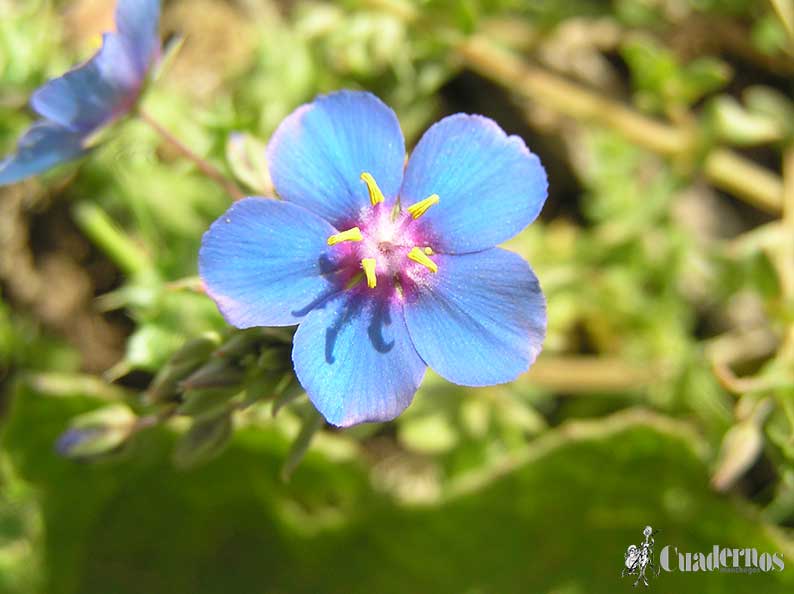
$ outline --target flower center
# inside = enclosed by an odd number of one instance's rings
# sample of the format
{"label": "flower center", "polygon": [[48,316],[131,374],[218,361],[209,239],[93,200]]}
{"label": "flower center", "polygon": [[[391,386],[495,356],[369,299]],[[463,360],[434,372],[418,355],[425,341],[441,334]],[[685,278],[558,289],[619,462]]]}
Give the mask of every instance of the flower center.
{"label": "flower center", "polygon": [[346,288],[352,288],[365,279],[368,288],[373,289],[386,283],[401,292],[406,285],[419,283],[430,274],[435,274],[439,267],[430,257],[434,252],[424,237],[423,228],[413,223],[440,201],[438,195],[434,194],[402,210],[399,202],[392,207],[386,206],[384,196],[372,175],[364,171],[360,177],[368,189],[371,206],[361,211],[356,226],[332,235],[326,240],[329,246],[344,245],[339,247],[349,250],[345,260],[351,261],[352,273]]}

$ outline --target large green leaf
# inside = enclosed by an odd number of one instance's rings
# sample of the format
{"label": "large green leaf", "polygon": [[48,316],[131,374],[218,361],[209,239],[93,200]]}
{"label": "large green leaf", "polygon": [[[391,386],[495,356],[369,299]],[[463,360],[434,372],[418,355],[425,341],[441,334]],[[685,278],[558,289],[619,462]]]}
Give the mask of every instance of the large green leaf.
{"label": "large green leaf", "polygon": [[[114,462],[82,465],[56,457],[51,444],[70,416],[88,404],[86,400],[45,398],[24,387],[18,391],[3,440],[19,473],[40,490],[45,525],[44,550],[49,594],[122,594],[266,592],[278,593],[604,592],[630,588],[631,578],[620,579],[625,548],[641,540],[646,523],[658,528],[657,551],[667,543],[686,551],[710,551],[712,546],[753,547],[792,558],[792,549],[750,510],[711,491],[695,438],[676,424],[647,413],[627,412],[603,420],[572,423],[547,433],[504,464],[445,487],[443,496],[433,503],[405,505],[373,490],[364,467],[351,463],[330,462],[320,447],[311,450],[288,484],[278,478],[289,443],[271,430],[242,428],[221,458],[191,471],[176,471],[169,462],[174,439],[168,431],[144,433],[132,457]],[[663,573],[652,586],[675,592],[791,592],[794,574],[789,567],[785,572],[752,575]]]}

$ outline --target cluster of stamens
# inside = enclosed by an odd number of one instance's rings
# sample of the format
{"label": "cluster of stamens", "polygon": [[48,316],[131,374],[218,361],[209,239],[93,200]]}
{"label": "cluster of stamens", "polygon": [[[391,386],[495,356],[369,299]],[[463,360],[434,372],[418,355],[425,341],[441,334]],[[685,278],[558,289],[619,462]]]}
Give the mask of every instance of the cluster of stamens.
{"label": "cluster of stamens", "polygon": [[330,246],[349,242],[358,243],[360,247],[355,252],[360,271],[348,281],[347,287],[351,288],[366,278],[367,287],[373,289],[377,287],[378,276],[385,276],[393,280],[395,287],[400,287],[406,274],[406,270],[412,262],[434,274],[438,272],[438,266],[430,257],[434,252],[430,246],[413,243],[418,239],[411,230],[411,222],[419,218],[426,213],[428,209],[439,202],[439,196],[434,194],[406,208],[404,213],[398,202],[389,212],[378,210],[386,200],[371,173],[363,172],[360,177],[367,187],[373,212],[369,213],[373,218],[365,225],[355,226],[330,236],[326,242]]}

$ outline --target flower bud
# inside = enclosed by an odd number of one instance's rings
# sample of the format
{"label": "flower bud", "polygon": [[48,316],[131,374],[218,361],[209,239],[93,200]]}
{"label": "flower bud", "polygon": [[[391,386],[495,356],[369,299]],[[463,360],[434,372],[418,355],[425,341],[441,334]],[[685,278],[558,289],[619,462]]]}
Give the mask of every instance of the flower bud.
{"label": "flower bud", "polygon": [[61,435],[56,443],[56,450],[63,456],[74,458],[90,458],[109,453],[121,447],[134,431],[137,418],[131,410],[123,405],[112,405],[78,416],[73,420],[69,429]]}
{"label": "flower bud", "polygon": [[224,358],[222,359],[214,359],[203,365],[181,382],[180,387],[185,390],[212,388],[227,388],[237,386],[240,390],[244,376],[243,372]]}
{"label": "flower bud", "polygon": [[196,418],[206,416],[216,416],[229,408],[231,400],[240,393],[240,386],[232,386],[234,387],[218,388],[192,389],[185,392],[183,396],[183,402],[177,410],[177,414]]}
{"label": "flower bud", "polygon": [[195,420],[190,428],[179,441],[174,452],[173,459],[175,465],[181,468],[188,468],[209,460],[220,454],[232,436],[233,424],[230,414],[223,414],[215,417],[203,417]]}

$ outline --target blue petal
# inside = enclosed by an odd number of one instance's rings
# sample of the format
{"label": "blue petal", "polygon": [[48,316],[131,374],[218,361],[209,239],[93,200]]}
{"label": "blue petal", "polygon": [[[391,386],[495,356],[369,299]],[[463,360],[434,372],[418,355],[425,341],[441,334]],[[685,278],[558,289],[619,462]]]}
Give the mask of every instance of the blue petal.
{"label": "blue petal", "polygon": [[73,130],[90,133],[100,126],[124,114],[135,104],[143,83],[143,77],[138,71],[125,40],[116,33],[104,35],[103,45],[99,52],[86,63],[47,83],[34,92],[31,101],[32,108],[43,117]]}
{"label": "blue petal", "polygon": [[539,159],[528,150],[522,139],[516,136],[507,136],[495,122],[482,116],[457,114],[443,119],[434,125],[423,135],[408,163],[401,192],[402,205],[406,207],[433,194],[438,194],[441,201],[419,219],[428,235],[436,241],[432,246],[437,251],[452,253],[474,252],[492,247],[514,236],[537,217],[547,196],[547,178]]}
{"label": "blue petal", "polygon": [[333,273],[337,267],[328,251],[327,237],[336,232],[327,222],[298,206],[272,199],[260,198],[247,198],[236,203],[210,227],[203,237],[199,257],[199,270],[207,291],[229,323],[239,328],[258,326],[283,326],[297,324],[315,305],[340,289]]}
{"label": "blue petal", "polygon": [[351,223],[362,208],[370,204],[366,185],[360,179],[361,172],[369,172],[375,179],[387,200],[392,202],[396,197],[400,186],[405,155],[404,142],[397,118],[393,111],[372,94],[364,92],[342,91],[317,98],[314,102],[300,107],[282,122],[270,141],[267,152],[270,172],[274,186],[282,198],[303,206],[341,228]]}
{"label": "blue petal", "polygon": [[461,255],[438,255],[434,257],[439,271],[430,277],[430,282],[409,294],[404,307],[407,325],[417,351],[430,367],[446,379],[457,384],[479,386],[508,382],[527,370],[540,352],[545,333],[546,315],[545,301],[537,279],[528,264],[519,255],[497,248],[481,252]]}
{"label": "blue petal", "polygon": [[144,76],[152,62],[158,56],[160,48],[159,37],[160,0],[118,0],[115,17],[117,30],[127,42],[140,76]]}
{"label": "blue petal", "polygon": [[416,352],[408,333],[400,304],[386,298],[381,292],[365,289],[343,292],[308,315],[300,325],[294,338],[293,355],[294,368],[299,380],[315,406],[330,424],[346,426],[369,421],[387,421],[396,417],[409,405],[422,379],[426,366]]}
{"label": "blue petal", "polygon": [[59,164],[77,159],[86,152],[82,145],[83,139],[82,135],[59,126],[51,122],[40,121],[32,125],[18,142],[16,153],[8,157],[0,163],[0,186],[14,183],[43,172]]}

